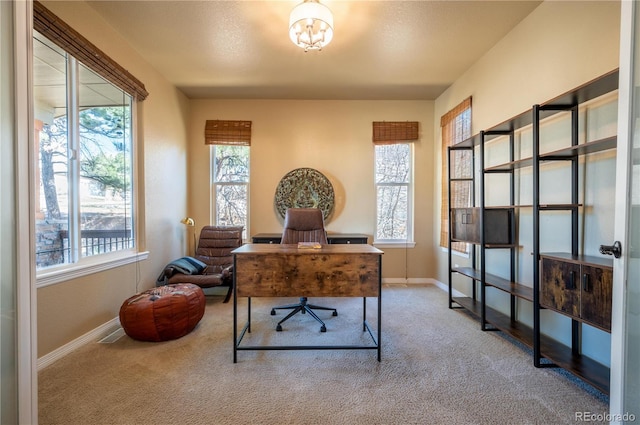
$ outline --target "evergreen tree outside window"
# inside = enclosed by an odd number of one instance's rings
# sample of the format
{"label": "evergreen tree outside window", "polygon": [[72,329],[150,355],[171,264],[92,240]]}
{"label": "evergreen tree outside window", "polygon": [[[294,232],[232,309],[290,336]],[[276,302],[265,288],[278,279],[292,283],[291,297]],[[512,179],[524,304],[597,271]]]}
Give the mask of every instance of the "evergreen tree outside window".
{"label": "evergreen tree outside window", "polygon": [[37,187],[35,201],[36,245],[36,269],[43,270],[58,266],[80,263],[86,258],[118,251],[132,250],[135,246],[133,164],[133,97],[105,79],[39,33],[34,30],[34,103]]}

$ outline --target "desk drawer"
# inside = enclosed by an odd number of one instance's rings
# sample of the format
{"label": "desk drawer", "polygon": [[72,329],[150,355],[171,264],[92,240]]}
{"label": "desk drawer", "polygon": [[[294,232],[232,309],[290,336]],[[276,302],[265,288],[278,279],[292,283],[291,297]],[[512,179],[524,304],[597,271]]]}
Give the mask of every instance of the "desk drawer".
{"label": "desk drawer", "polygon": [[266,235],[266,236],[257,235],[252,237],[252,243],[269,244],[280,244],[281,240],[281,235],[270,236]]}
{"label": "desk drawer", "polygon": [[329,244],[367,244],[369,238],[365,235],[328,235],[327,239]]}
{"label": "desk drawer", "polygon": [[236,265],[234,271],[236,275],[237,295],[243,297],[377,297],[379,293],[379,285],[378,266],[379,256],[363,254],[302,254],[282,256],[274,255],[244,254],[236,256]]}

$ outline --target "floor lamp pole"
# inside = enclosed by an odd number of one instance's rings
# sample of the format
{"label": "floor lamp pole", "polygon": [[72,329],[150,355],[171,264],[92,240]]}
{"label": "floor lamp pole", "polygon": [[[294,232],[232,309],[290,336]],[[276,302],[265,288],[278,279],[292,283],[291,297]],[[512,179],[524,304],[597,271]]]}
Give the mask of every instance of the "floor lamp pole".
{"label": "floor lamp pole", "polygon": [[186,217],[181,220],[181,223],[186,225],[192,232],[193,230],[193,248],[192,252],[190,248],[189,246],[189,251],[191,251],[186,254],[190,255],[195,256],[196,252],[196,243],[195,224],[195,220],[190,217]]}

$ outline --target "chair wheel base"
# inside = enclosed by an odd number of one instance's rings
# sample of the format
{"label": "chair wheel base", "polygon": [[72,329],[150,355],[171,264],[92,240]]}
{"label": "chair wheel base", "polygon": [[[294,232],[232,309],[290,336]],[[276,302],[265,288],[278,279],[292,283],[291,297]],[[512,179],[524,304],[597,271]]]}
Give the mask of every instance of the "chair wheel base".
{"label": "chair wheel base", "polygon": [[276,331],[280,331],[278,332],[282,331],[282,327],[281,325],[277,325],[276,327]]}
{"label": "chair wheel base", "polygon": [[270,314],[272,315],[276,315],[276,313],[275,309],[272,309]]}
{"label": "chair wheel base", "polygon": [[326,326],[322,326],[320,330],[321,332],[325,332],[327,331]]}
{"label": "chair wheel base", "polygon": [[338,316],[337,310],[336,312],[335,310],[332,314],[332,316]]}

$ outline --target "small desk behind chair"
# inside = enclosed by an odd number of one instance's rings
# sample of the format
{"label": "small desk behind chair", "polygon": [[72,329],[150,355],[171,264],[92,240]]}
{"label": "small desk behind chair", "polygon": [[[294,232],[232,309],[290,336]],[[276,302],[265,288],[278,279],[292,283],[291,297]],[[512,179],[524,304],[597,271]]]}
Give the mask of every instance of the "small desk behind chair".
{"label": "small desk behind chair", "polygon": [[[234,317],[233,321],[234,353],[234,363],[237,363],[237,350],[286,350],[323,349],[377,349],[377,360],[381,360],[381,259],[383,252],[373,246],[364,244],[324,245],[320,249],[308,248],[300,248],[296,245],[264,244],[246,244],[232,252],[234,256]],[[251,316],[251,297],[293,297],[291,296],[326,297],[363,297],[363,331],[368,331],[372,338],[374,345],[292,346],[240,346],[245,332],[250,332]],[[366,320],[366,297],[377,297],[378,302],[377,323],[377,338]],[[247,321],[239,336],[237,326],[237,297],[248,297]]]}
{"label": "small desk behind chair", "polygon": [[[327,233],[326,237],[329,244],[368,244],[368,235],[357,233]],[[280,244],[282,235],[282,233],[259,233],[252,236],[252,243],[257,243]]]}

